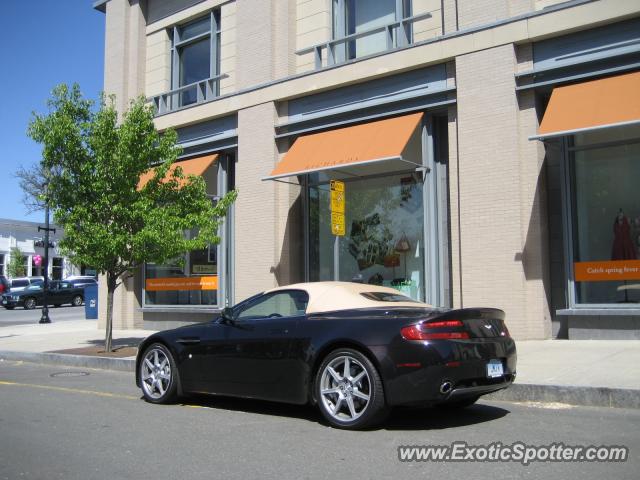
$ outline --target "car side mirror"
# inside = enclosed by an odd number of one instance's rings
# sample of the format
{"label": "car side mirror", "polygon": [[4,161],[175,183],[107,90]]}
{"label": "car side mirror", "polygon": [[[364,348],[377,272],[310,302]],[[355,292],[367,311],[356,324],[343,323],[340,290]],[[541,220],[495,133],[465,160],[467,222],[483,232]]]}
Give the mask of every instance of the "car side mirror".
{"label": "car side mirror", "polygon": [[221,317],[224,322],[231,323],[235,323],[235,319],[233,313],[233,309],[229,307],[225,307],[221,312]]}

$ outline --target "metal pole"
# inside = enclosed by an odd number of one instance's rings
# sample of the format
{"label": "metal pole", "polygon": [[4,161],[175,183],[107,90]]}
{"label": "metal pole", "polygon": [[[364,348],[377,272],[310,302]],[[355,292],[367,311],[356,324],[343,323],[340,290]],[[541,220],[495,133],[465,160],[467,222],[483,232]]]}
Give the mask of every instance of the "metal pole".
{"label": "metal pole", "polygon": [[40,324],[51,323],[48,313],[48,285],[49,245],[49,208],[47,203],[45,210],[45,225],[44,232],[45,230],[44,250],[44,277],[43,300],[42,315],[39,322]]}

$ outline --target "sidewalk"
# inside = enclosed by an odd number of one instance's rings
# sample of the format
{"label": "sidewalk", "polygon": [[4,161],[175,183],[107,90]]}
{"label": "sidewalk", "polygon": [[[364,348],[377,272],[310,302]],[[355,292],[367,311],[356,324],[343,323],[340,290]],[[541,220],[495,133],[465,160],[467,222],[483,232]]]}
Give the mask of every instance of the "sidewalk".
{"label": "sidewalk", "polygon": [[[510,388],[490,395],[495,400],[519,401],[557,402],[579,405],[640,408],[640,341],[541,340],[543,341],[517,341],[518,355],[518,370],[516,382]],[[16,360],[82,367],[134,371],[135,357],[112,358],[56,353],[51,352],[104,344],[104,331],[97,328],[96,322],[89,320],[59,322],[46,325],[36,324],[4,327],[0,328],[0,360]],[[114,345],[136,345],[153,331],[149,330],[113,330]]]}

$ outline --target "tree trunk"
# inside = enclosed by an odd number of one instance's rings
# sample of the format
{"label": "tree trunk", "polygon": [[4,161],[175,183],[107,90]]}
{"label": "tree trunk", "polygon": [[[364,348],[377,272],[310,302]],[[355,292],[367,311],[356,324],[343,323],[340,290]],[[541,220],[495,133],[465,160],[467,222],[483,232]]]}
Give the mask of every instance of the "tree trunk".
{"label": "tree trunk", "polygon": [[113,310],[114,293],[117,286],[117,277],[111,273],[107,273],[107,287],[108,291],[107,296],[107,308],[106,323],[105,346],[105,352],[111,352],[112,350]]}

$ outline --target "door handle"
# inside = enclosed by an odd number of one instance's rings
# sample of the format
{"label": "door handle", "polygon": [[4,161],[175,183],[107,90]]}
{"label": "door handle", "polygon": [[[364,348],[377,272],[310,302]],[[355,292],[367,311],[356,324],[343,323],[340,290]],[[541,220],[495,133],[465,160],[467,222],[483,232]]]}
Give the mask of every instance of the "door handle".
{"label": "door handle", "polygon": [[175,341],[178,343],[185,345],[193,344],[197,344],[200,343],[200,339],[198,338],[192,337],[194,338],[181,338]]}

